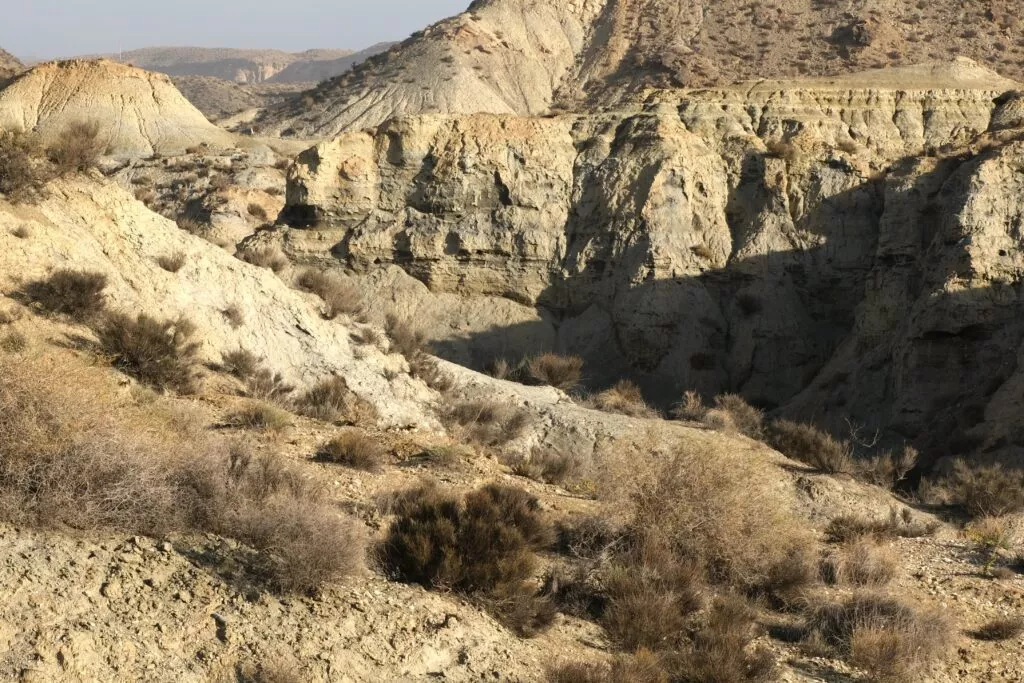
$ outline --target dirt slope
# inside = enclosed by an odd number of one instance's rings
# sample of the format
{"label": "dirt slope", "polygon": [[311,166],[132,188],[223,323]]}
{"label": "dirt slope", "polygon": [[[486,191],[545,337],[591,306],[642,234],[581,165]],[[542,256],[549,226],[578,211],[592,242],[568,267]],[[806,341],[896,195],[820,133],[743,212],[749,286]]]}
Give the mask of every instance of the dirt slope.
{"label": "dirt slope", "polygon": [[38,65],[18,76],[0,94],[0,128],[34,131],[46,141],[58,135],[69,123],[80,120],[94,120],[100,122],[109,154],[115,156],[147,156],[155,153],[166,154],[204,143],[213,146],[232,145],[232,136],[213,125],[175,88],[168,77],[106,60],[89,61],[73,60]]}
{"label": "dirt slope", "polygon": [[315,90],[316,107],[278,107],[264,118],[269,130],[294,130],[299,136],[327,136],[345,129],[375,125],[396,114],[436,112],[542,113],[553,107],[606,106],[643,94],[650,87],[702,87],[748,80],[837,74],[967,56],[1013,79],[1024,75],[1024,37],[1013,6],[1003,0],[938,0],[931,2],[866,0],[854,3],[811,0],[772,0],[756,3],[734,0],[711,3],[694,0],[483,0],[461,15],[436,24],[351,73]]}

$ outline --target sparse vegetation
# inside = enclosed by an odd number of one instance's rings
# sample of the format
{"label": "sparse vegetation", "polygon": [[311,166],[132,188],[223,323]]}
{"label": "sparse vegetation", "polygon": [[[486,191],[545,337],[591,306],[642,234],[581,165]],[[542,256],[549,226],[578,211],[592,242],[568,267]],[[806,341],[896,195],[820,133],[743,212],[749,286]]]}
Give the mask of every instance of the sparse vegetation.
{"label": "sparse vegetation", "polygon": [[69,123],[60,133],[55,141],[47,150],[47,156],[54,164],[59,173],[63,175],[75,172],[83,172],[97,166],[106,145],[100,136],[101,128],[99,121],[93,120],[82,120]]}
{"label": "sparse vegetation", "polygon": [[320,449],[317,455],[319,459],[357,469],[373,472],[379,472],[383,467],[385,451],[378,441],[361,431],[355,430],[345,430],[330,440]]}
{"label": "sparse vegetation", "polygon": [[182,252],[179,251],[172,254],[164,255],[157,258],[157,264],[163,269],[171,273],[177,273],[183,267],[186,262],[186,255]]}
{"label": "sparse vegetation", "polygon": [[658,414],[646,403],[638,386],[629,380],[621,380],[612,387],[597,394],[590,399],[590,404],[595,408],[604,412],[617,413],[634,417],[654,418]]}
{"label": "sparse vegetation", "polygon": [[15,131],[0,131],[0,192],[14,203],[35,201],[44,195],[46,185],[52,174],[49,168],[40,160],[41,152],[35,140],[27,134]]}
{"label": "sparse vegetation", "polygon": [[242,250],[236,255],[242,260],[255,266],[268,269],[275,273],[279,273],[291,263],[285,254],[275,247],[255,247]]}
{"label": "sparse vegetation", "polygon": [[286,383],[282,375],[265,368],[255,354],[243,349],[239,349],[222,354],[221,369],[244,382],[250,397],[266,400],[280,401],[293,391],[294,387]]}
{"label": "sparse vegetation", "polygon": [[1024,617],[1016,616],[1009,617],[1000,617],[989,621],[971,633],[974,638],[987,641],[1002,641],[1017,638],[1024,633]]}
{"label": "sparse vegetation", "polygon": [[490,484],[459,498],[428,487],[408,491],[395,501],[396,517],[381,548],[383,564],[396,578],[434,589],[450,589],[478,598],[520,634],[529,635],[547,627],[553,617],[551,606],[530,588],[528,581],[537,569],[536,551],[551,542],[551,530],[540,514],[537,500],[518,489]]}
{"label": "sparse vegetation", "polygon": [[29,344],[27,337],[21,331],[13,330],[0,336],[0,350],[6,353],[13,354],[22,353],[28,348]]}
{"label": "sparse vegetation", "polygon": [[700,395],[696,392],[691,390],[685,392],[682,401],[672,408],[671,414],[674,419],[696,422],[703,422],[707,414],[708,409]]}
{"label": "sparse vegetation", "polygon": [[247,212],[251,217],[261,221],[266,221],[268,217],[266,210],[259,203],[248,203]]}
{"label": "sparse vegetation", "polygon": [[324,303],[323,316],[328,319],[333,319],[340,315],[353,315],[358,313],[363,309],[362,295],[357,286],[347,278],[324,271],[306,270],[301,273],[295,283],[302,289],[318,296]]}
{"label": "sparse vegetation", "polygon": [[327,422],[345,422],[356,425],[373,425],[377,419],[376,409],[369,403],[352,392],[343,377],[335,376],[320,382],[297,398],[296,407],[301,414]]}
{"label": "sparse vegetation", "polygon": [[115,366],[124,372],[157,389],[173,389],[182,393],[189,393],[194,390],[195,375],[195,359],[199,346],[190,340],[195,328],[185,319],[161,321],[146,314],[140,314],[134,318],[125,314],[112,312],[105,315],[96,327],[97,336],[104,351],[111,356]]}
{"label": "sparse vegetation", "polygon": [[577,356],[565,356],[554,353],[543,353],[528,360],[527,367],[530,377],[537,382],[563,390],[568,391],[576,387],[582,379],[583,359]]}
{"label": "sparse vegetation", "polygon": [[900,512],[892,509],[886,519],[850,514],[839,515],[829,523],[825,531],[826,536],[832,541],[845,542],[864,536],[873,536],[877,538],[917,538],[932,534],[938,527],[938,522],[923,523],[916,520],[908,508]]}
{"label": "sparse vegetation", "polygon": [[750,405],[741,396],[734,394],[723,394],[714,398],[714,408],[705,413],[704,422],[709,425],[716,424],[716,419],[729,428],[733,428],[752,439],[760,439],[763,433],[763,424],[764,416],[763,411]]}
{"label": "sparse vegetation", "polygon": [[768,440],[770,445],[788,457],[811,466],[821,472],[831,474],[852,474],[855,470],[852,450],[849,444],[838,440],[811,425],[798,423],[786,420],[776,420],[768,426]]}
{"label": "sparse vegetation", "polygon": [[237,304],[231,304],[221,311],[224,317],[233,329],[238,329],[244,325],[245,317],[241,307]]}
{"label": "sparse vegetation", "polygon": [[502,401],[483,399],[468,399],[452,403],[444,410],[442,417],[449,428],[462,430],[469,440],[484,446],[500,446],[518,438],[530,422],[530,414],[523,408]]}
{"label": "sparse vegetation", "polygon": [[563,484],[578,474],[581,466],[579,459],[566,452],[550,446],[535,447],[528,457],[515,456],[504,459],[516,475],[550,484]]}
{"label": "sparse vegetation", "polygon": [[57,315],[65,315],[77,321],[87,321],[99,315],[105,309],[105,299],[104,292],[108,281],[106,275],[96,272],[60,268],[44,279],[28,283],[22,290],[26,298],[47,313]]}
{"label": "sparse vegetation", "polygon": [[227,415],[225,422],[225,426],[241,429],[247,429],[278,432],[282,431],[290,425],[290,417],[285,411],[265,403],[257,403]]}
{"label": "sparse vegetation", "polygon": [[409,364],[411,374],[422,380],[429,386],[441,392],[447,392],[451,387],[452,381],[448,374],[442,371],[434,358],[430,356],[427,349],[426,338],[422,331],[415,328],[394,314],[386,315],[385,330],[392,343],[392,350],[396,351],[403,355]]}
{"label": "sparse vegetation", "polygon": [[[362,562],[362,538],[355,525],[323,502],[321,494],[276,456],[257,457],[201,432],[182,432],[160,417],[160,402],[137,409],[119,402],[117,389],[100,370],[73,365],[61,354],[36,359],[0,360],[0,517],[11,523],[52,528],[115,529],[123,533],[156,535],[175,530],[204,530],[240,540],[258,551],[252,575],[285,592],[306,592],[352,573]],[[117,424],[107,417],[119,415]]]}
{"label": "sparse vegetation", "polygon": [[917,679],[924,668],[942,656],[947,649],[952,637],[952,630],[942,614],[917,610],[895,599],[870,593],[857,593],[844,601],[825,604],[814,610],[809,619],[809,630],[813,638],[847,658],[856,666],[868,672],[874,680],[897,682]]}
{"label": "sparse vegetation", "polygon": [[938,501],[961,506],[973,517],[1002,516],[1024,510],[1024,469],[1010,469],[1001,463],[985,464],[969,464],[963,460],[957,460],[953,465],[951,474],[939,480],[937,487],[931,493]]}

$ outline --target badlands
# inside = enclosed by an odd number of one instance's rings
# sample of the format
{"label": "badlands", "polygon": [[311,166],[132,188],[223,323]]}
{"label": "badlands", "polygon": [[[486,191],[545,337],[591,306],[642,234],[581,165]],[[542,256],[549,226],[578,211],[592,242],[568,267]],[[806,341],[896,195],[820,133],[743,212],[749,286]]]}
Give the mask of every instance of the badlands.
{"label": "badlands", "polygon": [[352,57],[338,52],[144,50],[131,61],[76,59],[25,66],[0,50],[0,679],[16,681],[546,681],[550,683],[1024,681],[1024,33],[1007,1],[476,0],[468,10],[325,76],[319,66]]}

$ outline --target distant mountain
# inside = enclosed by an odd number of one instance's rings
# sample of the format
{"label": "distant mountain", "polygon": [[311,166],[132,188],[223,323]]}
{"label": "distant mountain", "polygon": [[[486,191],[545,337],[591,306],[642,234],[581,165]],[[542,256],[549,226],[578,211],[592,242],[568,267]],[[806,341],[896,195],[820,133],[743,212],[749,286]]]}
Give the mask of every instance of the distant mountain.
{"label": "distant mountain", "polygon": [[[275,50],[184,47],[154,47],[130,51],[119,55],[119,60],[151,71],[161,72],[171,76],[209,76],[240,83],[259,83],[271,80],[293,65],[310,65],[342,59],[355,53],[351,50],[308,50],[299,54]],[[116,55],[103,55],[113,59]]]}
{"label": "distant mountain", "polygon": [[294,62],[277,74],[270,78],[270,82],[279,83],[317,83],[337,76],[349,71],[352,67],[373,56],[386,51],[397,44],[392,42],[382,42],[374,45],[366,49],[334,59],[301,60]]}
{"label": "distant mountain", "polygon": [[294,96],[313,85],[309,83],[278,83],[274,81],[255,84],[244,84],[209,76],[186,75],[172,77],[173,83],[184,96],[210,120],[215,121],[247,110],[268,107]]}
{"label": "distant mountain", "polygon": [[267,133],[287,131],[302,137],[323,137],[353,128],[372,126],[398,114],[471,112],[541,114],[557,109],[600,108],[643,97],[652,89],[705,87],[748,80],[841,75],[870,69],[968,57],[1013,79],[1024,80],[1024,30],[1009,1],[929,0],[925,2],[839,2],[832,0],[774,0],[770,2],[685,0],[475,0],[468,11],[430,26],[391,50],[320,86],[305,98],[270,109],[259,121]]}

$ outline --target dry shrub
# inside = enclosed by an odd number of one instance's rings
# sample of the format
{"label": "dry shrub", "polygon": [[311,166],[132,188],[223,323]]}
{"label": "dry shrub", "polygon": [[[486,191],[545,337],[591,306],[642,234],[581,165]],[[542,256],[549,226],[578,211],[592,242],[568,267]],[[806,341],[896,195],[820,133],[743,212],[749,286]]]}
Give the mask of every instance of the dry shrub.
{"label": "dry shrub", "polygon": [[905,509],[901,512],[891,509],[888,517],[884,519],[853,514],[840,515],[832,519],[826,528],[825,535],[830,541],[845,542],[865,536],[871,536],[879,539],[900,537],[907,538],[917,538],[933,534],[940,527],[937,522],[922,523],[915,519],[909,509]]}
{"label": "dry shrub", "polygon": [[268,215],[264,207],[257,203],[253,202],[248,204],[247,209],[247,213],[252,217],[262,221],[267,221]]}
{"label": "dry shrub", "polygon": [[530,376],[534,381],[566,391],[573,389],[580,383],[582,377],[583,359],[577,356],[565,356],[549,352],[531,358],[527,363],[527,368]]}
{"label": "dry shrub", "polygon": [[837,579],[855,586],[868,587],[881,587],[891,582],[896,576],[899,560],[892,548],[884,545],[869,537],[863,536],[848,543],[840,553]]}
{"label": "dry shrub", "polygon": [[853,474],[855,470],[852,448],[847,442],[840,441],[811,425],[798,423],[786,420],[775,420],[768,426],[768,441],[771,446],[788,457],[808,465],[823,473],[834,474]]}
{"label": "dry shrub", "polygon": [[255,248],[246,248],[237,252],[236,256],[245,262],[259,267],[268,269],[275,273],[279,273],[291,263],[286,255],[277,247],[257,247]]}
{"label": "dry shrub", "polygon": [[500,446],[517,439],[531,422],[531,415],[526,409],[507,402],[482,398],[461,400],[449,405],[443,410],[442,419],[450,429],[462,431],[469,440],[484,446]]}
{"label": "dry shrub", "polygon": [[994,619],[986,623],[971,633],[972,637],[980,640],[991,641],[1000,641],[1018,638],[1024,631],[1024,617],[1018,616],[1004,617]]}
{"label": "dry shrub", "polygon": [[182,252],[179,251],[169,255],[162,255],[156,259],[158,265],[166,271],[173,273],[177,273],[184,265],[186,261],[186,255]]}
{"label": "dry shrub", "polygon": [[23,224],[11,230],[11,235],[19,239],[29,239],[32,235],[32,231],[29,226]]}
{"label": "dry shrub", "polygon": [[605,412],[622,414],[633,417],[652,418],[657,416],[656,412],[647,405],[639,388],[636,384],[628,380],[621,380],[612,387],[599,393],[591,398],[590,403],[594,408]]}
{"label": "dry shrub", "polygon": [[316,295],[324,302],[323,316],[328,319],[333,319],[342,314],[351,315],[359,313],[363,308],[362,295],[357,286],[350,280],[326,271],[310,270],[303,271],[298,277],[296,283],[300,288]]}
{"label": "dry shrub", "polygon": [[912,447],[906,446],[897,455],[888,450],[879,455],[857,460],[855,464],[855,473],[858,478],[871,484],[891,490],[897,486],[917,464],[919,457],[919,452]]}
{"label": "dry shrub", "polygon": [[392,349],[404,356],[409,364],[411,375],[422,380],[429,386],[443,393],[449,391],[452,387],[452,379],[448,374],[441,370],[436,360],[428,353],[425,334],[393,314],[388,314],[385,323],[385,330],[392,343]]}
{"label": "dry shrub", "polygon": [[245,323],[245,316],[240,306],[236,304],[231,304],[221,311],[221,312],[225,319],[233,329],[238,329]]}
{"label": "dry shrub", "polygon": [[763,432],[763,411],[748,404],[741,396],[734,394],[725,394],[715,397],[714,402],[715,409],[724,413],[728,416],[732,424],[743,434],[754,439],[759,439]]}
{"label": "dry shrub", "polygon": [[767,650],[759,648],[751,650],[749,646],[757,634],[754,614],[743,599],[735,596],[725,596],[717,600],[710,611],[706,624],[697,632],[689,646],[678,655],[669,659],[673,679],[695,683],[736,683],[772,680],[776,669],[774,659]]}
{"label": "dry shrub", "polygon": [[843,601],[822,605],[809,616],[809,629],[814,638],[849,659],[852,664],[868,672],[875,681],[898,681],[919,680],[924,670],[944,654],[952,641],[952,630],[943,614],[915,609],[893,598],[870,593],[857,593]]}
{"label": "dry shrub", "polygon": [[628,556],[620,556],[604,578],[607,603],[600,620],[612,640],[620,647],[628,651],[644,648],[659,650],[680,648],[693,616],[701,606],[701,580],[699,571],[691,563],[680,563],[668,554],[655,554],[647,547],[633,547]]}
{"label": "dry shrub", "polygon": [[394,505],[397,517],[391,526],[381,548],[382,561],[387,570],[398,579],[434,589],[453,590],[479,598],[521,634],[528,635],[545,628],[553,617],[549,604],[529,588],[528,581],[538,568],[535,551],[551,543],[551,529],[540,513],[538,501],[522,490],[498,485],[489,485],[458,498],[425,486],[397,496]]}
{"label": "dry shrub", "polygon": [[299,672],[299,667],[294,663],[281,658],[277,658],[272,660],[264,661],[257,666],[253,665],[240,665],[236,667],[232,679],[223,683],[305,683],[306,679]]}
{"label": "dry shrub", "polygon": [[189,393],[194,390],[196,357],[200,345],[190,341],[195,329],[186,319],[160,321],[145,314],[140,314],[134,318],[122,313],[109,312],[97,324],[96,333],[103,351],[110,355],[115,366],[122,371],[157,389],[172,389],[182,393]]}
{"label": "dry shrub", "polygon": [[15,131],[0,131],[0,192],[14,203],[34,201],[43,197],[51,172],[44,162],[40,161],[41,152],[35,140],[26,134]]}
{"label": "dry shrub", "polygon": [[506,458],[505,462],[513,471],[517,475],[548,484],[559,485],[575,477],[580,471],[581,463],[576,456],[551,446],[540,446],[533,449],[529,456],[511,456]]}
{"label": "dry shrub", "polygon": [[31,282],[24,286],[23,293],[26,298],[49,314],[66,315],[78,321],[86,321],[93,318],[105,308],[104,290],[107,285],[107,276],[101,273],[68,269],[58,269],[45,279]]}
{"label": "dry shrub", "polygon": [[682,401],[672,409],[671,414],[674,419],[686,421],[699,422],[704,422],[708,409],[700,395],[695,391],[690,390],[685,392]]}
{"label": "dry shrub", "polygon": [[733,451],[689,444],[655,444],[641,457],[630,449],[604,456],[602,494],[620,515],[625,515],[627,531],[644,553],[669,556],[674,564],[696,563],[708,581],[733,585],[744,590],[769,589],[779,567],[808,551],[813,542],[808,531],[800,524],[785,493],[771,485],[765,465]]}
{"label": "dry shrub", "polygon": [[1000,516],[1021,512],[1024,508],[1024,469],[1011,469],[1000,463],[984,465],[970,464],[959,458],[954,464],[951,473],[939,481],[938,488],[945,496],[946,502],[961,506],[973,517]]}
{"label": "dry shrub", "polygon": [[586,663],[569,663],[550,670],[547,675],[548,683],[669,683],[669,678],[663,667],[659,656],[646,649],[641,649],[631,655],[621,655],[615,658],[610,665]]}
{"label": "dry shrub", "polygon": [[378,415],[374,406],[351,391],[342,376],[334,376],[316,384],[296,399],[296,408],[302,414],[308,417],[332,423],[344,422],[356,425],[368,425],[377,423]]}
{"label": "dry shrub", "polygon": [[285,382],[283,376],[264,367],[262,361],[254,354],[244,349],[223,353],[220,369],[232,375],[245,383],[247,392],[250,397],[265,400],[281,401],[295,389]]}
{"label": "dry shrub", "polygon": [[63,175],[75,172],[83,172],[96,167],[106,146],[100,137],[101,127],[100,122],[94,120],[72,122],[65,126],[56,139],[47,149],[47,156],[54,164],[59,173]]}
{"label": "dry shrub", "polygon": [[378,441],[361,431],[351,430],[346,430],[330,440],[318,451],[317,456],[320,460],[343,465],[356,469],[372,472],[378,472],[383,469],[385,450]]}
{"label": "dry shrub", "polygon": [[261,403],[252,405],[229,414],[225,420],[225,426],[241,429],[247,429],[280,432],[287,428],[290,424],[290,416],[284,411],[268,404]]}
{"label": "dry shrub", "polygon": [[24,352],[29,346],[28,340],[24,334],[16,330],[13,330],[0,337],[0,349],[6,353],[16,354]]}
{"label": "dry shrub", "polygon": [[1000,517],[986,516],[970,522],[965,529],[965,534],[975,545],[984,562],[984,570],[986,574],[990,573],[1001,552],[1012,550],[1016,544],[1016,534],[1012,523],[1008,518]]}

